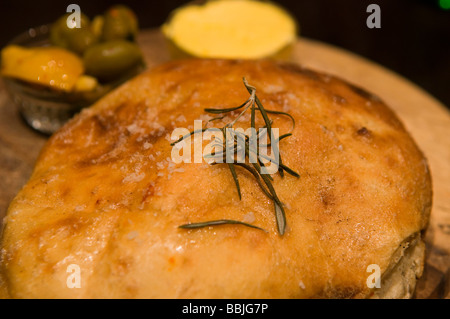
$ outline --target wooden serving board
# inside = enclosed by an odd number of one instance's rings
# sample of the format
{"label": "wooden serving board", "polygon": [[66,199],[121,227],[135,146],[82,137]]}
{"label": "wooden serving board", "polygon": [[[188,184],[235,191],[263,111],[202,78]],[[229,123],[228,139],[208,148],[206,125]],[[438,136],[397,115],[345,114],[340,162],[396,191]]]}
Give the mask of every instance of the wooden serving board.
{"label": "wooden serving board", "polygon": [[[420,279],[416,291],[416,298],[450,298],[450,129],[450,114],[442,104],[411,82],[380,66],[346,51],[318,42],[302,38],[295,45],[292,58],[293,62],[314,69],[332,74],[365,88],[379,96],[396,112],[428,159],[432,174],[434,195],[431,220],[426,239],[428,249],[424,276]],[[34,131],[25,124],[6,92],[3,84],[0,80],[0,224],[10,201],[27,181],[40,151],[48,137]],[[168,61],[170,57],[165,41],[159,30],[148,30],[141,32],[139,41],[149,67]]]}

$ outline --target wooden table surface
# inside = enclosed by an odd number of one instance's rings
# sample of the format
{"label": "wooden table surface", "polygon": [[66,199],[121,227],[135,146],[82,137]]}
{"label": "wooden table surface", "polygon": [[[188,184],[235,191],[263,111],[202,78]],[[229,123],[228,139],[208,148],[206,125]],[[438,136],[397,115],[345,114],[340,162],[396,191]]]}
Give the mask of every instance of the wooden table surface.
{"label": "wooden table surface", "polygon": [[[424,276],[420,279],[416,292],[416,298],[450,298],[450,129],[450,114],[442,104],[411,82],[380,66],[344,50],[307,39],[300,39],[295,46],[292,58],[293,62],[335,75],[365,88],[382,98],[399,116],[428,159],[433,179],[433,205],[431,219],[426,239],[428,249]],[[29,128],[22,119],[6,92],[3,84],[0,80],[0,225],[9,203],[20,189],[28,180],[37,157],[47,138]],[[158,30],[146,30],[141,33],[139,41],[149,67],[162,63],[170,59],[164,39]]]}

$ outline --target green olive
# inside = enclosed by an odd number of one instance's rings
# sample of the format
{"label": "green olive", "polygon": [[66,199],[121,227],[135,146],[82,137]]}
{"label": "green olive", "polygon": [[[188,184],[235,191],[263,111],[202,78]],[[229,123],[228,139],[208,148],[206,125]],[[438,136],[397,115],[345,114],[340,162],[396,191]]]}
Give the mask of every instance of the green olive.
{"label": "green olive", "polygon": [[98,38],[92,33],[90,29],[82,28],[77,30],[69,37],[68,38],[68,48],[72,51],[81,55],[82,55],[85,50],[89,47],[98,42]]}
{"label": "green olive", "polygon": [[[68,13],[62,16],[55,21],[52,25],[50,31],[50,39],[52,44],[68,48],[68,43],[67,39],[72,33],[79,28],[72,28],[72,29],[67,26],[67,20],[70,14]],[[80,28],[89,27],[90,21],[88,17],[85,14],[81,13],[80,18]]]}
{"label": "green olive", "polygon": [[66,14],[59,18],[52,26],[50,32],[50,40],[52,44],[65,48],[79,54],[81,54],[90,46],[98,41],[98,37],[96,37],[90,28],[90,21],[88,17],[81,12],[80,28],[69,28],[67,25],[67,19],[70,14]]}
{"label": "green olive", "polygon": [[102,15],[98,15],[93,18],[93,19],[90,26],[91,31],[99,38],[101,37],[104,21],[104,17]]}
{"label": "green olive", "polygon": [[138,33],[138,21],[134,12],[129,8],[123,5],[117,5],[110,8],[104,15],[104,21],[102,31],[102,40],[107,41],[117,39],[124,39],[134,41]]}
{"label": "green olive", "polygon": [[86,73],[95,77],[103,81],[108,81],[116,79],[122,75],[123,75],[143,62],[142,54],[137,44],[123,40],[114,40],[96,44],[88,48],[83,55],[83,60],[86,71]]}

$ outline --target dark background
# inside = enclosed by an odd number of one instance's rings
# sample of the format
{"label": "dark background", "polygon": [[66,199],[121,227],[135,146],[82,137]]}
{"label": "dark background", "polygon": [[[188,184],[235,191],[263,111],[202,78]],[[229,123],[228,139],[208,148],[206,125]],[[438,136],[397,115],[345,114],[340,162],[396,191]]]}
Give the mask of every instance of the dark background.
{"label": "dark background", "polygon": [[[398,73],[420,86],[450,108],[450,9],[443,9],[441,4],[450,0],[280,0],[276,1],[290,11],[300,23],[300,35],[334,45],[348,50],[365,57]],[[148,1],[110,1],[102,0],[98,1],[86,0],[54,1],[44,0],[40,1],[2,0],[0,4],[0,47],[4,46],[12,37],[30,27],[51,22],[64,13],[69,4],[74,3],[80,5],[82,11],[91,17],[101,13],[114,3],[125,3],[137,13],[141,28],[158,28],[165,20],[173,9],[188,2],[180,0]],[[381,6],[381,29],[369,29],[366,25],[367,14],[366,9],[371,2]]]}

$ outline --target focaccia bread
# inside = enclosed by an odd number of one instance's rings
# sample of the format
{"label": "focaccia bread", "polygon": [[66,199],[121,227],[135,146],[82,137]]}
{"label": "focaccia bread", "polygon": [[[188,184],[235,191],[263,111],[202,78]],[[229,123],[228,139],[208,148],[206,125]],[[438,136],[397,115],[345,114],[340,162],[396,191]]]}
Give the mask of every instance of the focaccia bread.
{"label": "focaccia bread", "polygon": [[[5,222],[1,246],[1,268],[3,285],[11,298],[399,298],[410,298],[423,269],[424,255],[423,233],[427,226],[431,204],[431,181],[426,159],[394,113],[377,97],[336,77],[309,70],[296,65],[267,61],[195,60],[171,61],[150,70],[127,83],[78,115],[51,137],[40,155],[31,178],[10,205]],[[281,140],[279,145],[284,164],[299,173],[301,177],[273,175],[273,185],[285,207],[287,226],[283,236],[278,232],[272,203],[264,194],[253,176],[240,167],[236,167],[242,194],[239,200],[234,180],[226,164],[188,163],[175,164],[172,160],[171,134],[177,126],[193,130],[194,120],[208,121],[212,116],[205,113],[204,108],[230,108],[242,104],[250,96],[242,82],[244,76],[254,88],[265,109],[288,112],[296,121],[291,137]],[[260,227],[266,231],[239,225],[221,225],[195,229],[180,229],[180,225],[218,219],[238,220]],[[293,130],[290,117],[272,113],[273,125],[283,134]],[[376,266],[381,272],[381,288],[370,285]],[[71,285],[74,266],[78,267],[78,286]],[[227,123],[225,118],[208,124],[219,128]]]}

